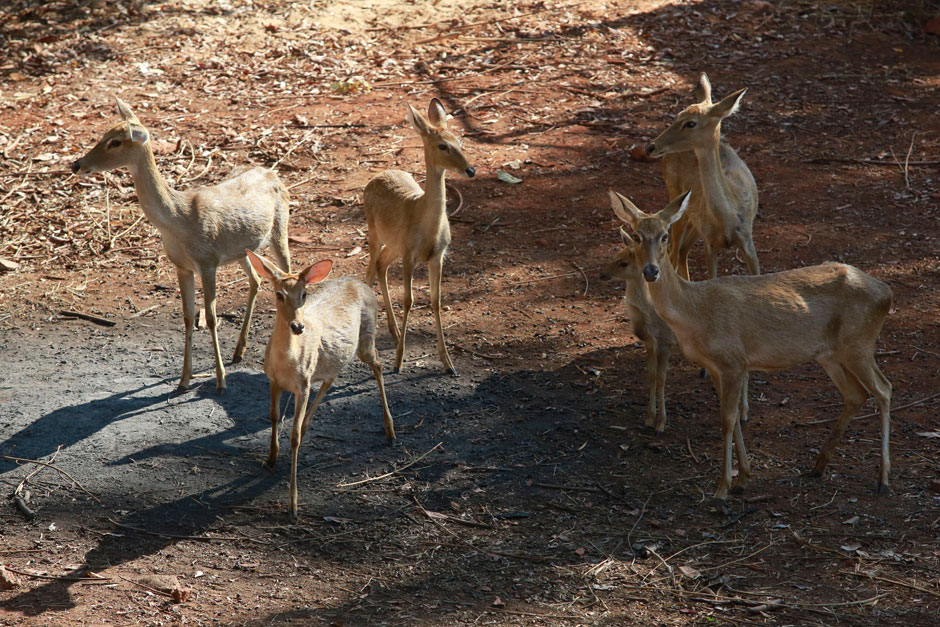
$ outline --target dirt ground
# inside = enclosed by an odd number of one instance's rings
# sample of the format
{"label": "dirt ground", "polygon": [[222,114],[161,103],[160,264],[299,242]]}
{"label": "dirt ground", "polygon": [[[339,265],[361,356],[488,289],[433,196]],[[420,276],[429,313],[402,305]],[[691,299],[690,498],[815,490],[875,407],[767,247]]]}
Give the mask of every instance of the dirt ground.
{"label": "dirt ground", "polygon": [[[925,27],[940,10],[936,2],[747,1],[631,2],[391,0],[81,2],[10,0],[0,12],[0,257],[19,266],[0,275],[0,491],[28,495],[33,517],[4,497],[0,515],[0,625],[315,625],[938,624],[940,620],[940,395],[940,124],[940,38]],[[155,228],[143,219],[128,172],[77,179],[67,169],[116,121],[114,94],[127,101],[151,131],[160,170],[179,188],[220,181],[243,164],[273,166],[291,190],[291,247],[295,266],[329,256],[337,273],[364,277],[368,257],[360,191],[373,174],[393,166],[424,176],[420,142],[404,121],[405,105],[441,98],[478,174],[474,179],[450,177],[453,239],[444,273],[445,327],[460,378],[444,376],[437,360],[424,270],[419,271],[406,368],[385,376],[400,443],[386,445],[375,383],[361,364],[348,370],[319,411],[301,451],[299,522],[287,518],[288,444],[274,472],[262,467],[270,431],[262,351],[273,322],[273,297],[264,286],[245,361],[229,368],[229,390],[219,397],[209,376],[174,396],[182,364],[183,327],[175,276]],[[613,187],[652,212],[667,201],[659,163],[630,159],[630,147],[652,140],[687,103],[699,72],[708,71],[717,97],[748,86],[741,110],[722,127],[756,177],[761,197],[754,237],[765,273],[839,259],[890,284],[896,301],[879,341],[878,362],[894,385],[891,490],[876,495],[879,431],[869,402],[851,426],[823,479],[803,478],[841,405],[837,391],[817,364],[751,378],[751,420],[744,428],[754,469],[750,487],[721,506],[711,499],[718,473],[717,395],[695,366],[674,355],[667,385],[669,424],[661,436],[645,428],[645,360],[621,302],[623,286],[598,279],[620,244],[606,192]],[[222,353],[232,355],[248,286],[239,269],[231,265],[219,273]],[[210,339],[204,328],[195,335],[195,368],[212,373]],[[387,367],[395,352],[380,311],[379,351]],[[724,252],[722,273],[744,273],[744,263]],[[104,317],[111,327],[61,314],[64,309]],[[704,274],[700,246],[691,261],[696,279]],[[391,272],[395,300],[400,293],[400,268]],[[522,180],[513,185],[497,178],[498,169]]]}

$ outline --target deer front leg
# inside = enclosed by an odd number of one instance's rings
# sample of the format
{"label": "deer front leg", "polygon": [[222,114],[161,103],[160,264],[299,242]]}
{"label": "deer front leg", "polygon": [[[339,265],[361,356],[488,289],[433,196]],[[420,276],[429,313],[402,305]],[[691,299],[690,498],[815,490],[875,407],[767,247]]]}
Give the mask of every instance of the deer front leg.
{"label": "deer front leg", "polygon": [[402,367],[406,342],[406,333],[409,314],[413,303],[413,290],[412,286],[413,272],[413,262],[406,257],[403,261],[403,295],[402,299],[403,305],[402,320],[396,355],[395,368],[395,372],[400,372]]}
{"label": "deer front leg", "polygon": [[733,441],[738,420],[738,411],[743,377],[742,373],[722,372],[716,373],[715,378],[719,384],[720,408],[720,417],[722,436],[721,475],[715,495],[716,499],[725,500],[732,485],[732,471]]}
{"label": "deer front leg", "polygon": [[270,382],[270,417],[272,428],[270,441],[269,454],[266,465],[271,468],[275,466],[277,457],[279,452],[279,434],[278,429],[280,417],[280,400],[282,389],[272,379]]}
{"label": "deer front leg", "polygon": [[663,432],[666,425],[665,386],[670,348],[668,344],[660,344],[657,346],[656,359],[656,390],[658,399],[656,428],[657,432]]}
{"label": "deer front leg", "polygon": [[654,427],[657,433],[661,433],[664,429],[665,423],[661,427],[657,419],[657,403],[658,365],[656,345],[654,340],[651,336],[646,344],[646,360],[648,391],[648,399],[647,416],[644,424],[649,427]]}
{"label": "deer front leg", "polygon": [[296,519],[298,515],[298,503],[297,472],[299,457],[299,448],[302,437],[302,429],[310,392],[308,383],[303,381],[299,392],[295,393],[294,399],[295,409],[290,438],[291,450],[291,468],[289,494],[289,514],[291,518]]}
{"label": "deer front leg", "polygon": [[222,359],[217,330],[216,301],[216,268],[203,270],[201,274],[205,305],[206,321],[212,340],[215,361],[217,385],[217,393],[222,394],[226,388],[225,377],[226,375]]}
{"label": "deer front leg", "polygon": [[193,272],[177,266],[177,272],[183,311],[185,331],[184,358],[182,376],[176,391],[183,392],[188,388],[192,374],[192,351],[193,333],[195,325],[195,285]]}
{"label": "deer front leg", "polygon": [[387,324],[391,335],[395,340],[397,345],[400,337],[398,325],[395,313],[392,304],[388,288],[388,284],[387,275],[389,264],[380,257],[377,261],[377,274],[385,306]]}
{"label": "deer front leg", "polygon": [[249,285],[249,293],[242,327],[232,360],[233,364],[241,361],[246,348],[252,316],[257,294],[260,286],[260,280],[257,274],[246,257],[243,257],[239,262],[248,277]]}
{"label": "deer front leg", "polygon": [[447,349],[444,336],[441,314],[441,286],[443,259],[443,251],[429,261],[429,276],[431,305],[437,337],[437,342],[439,357],[445,369],[453,376],[458,376]]}

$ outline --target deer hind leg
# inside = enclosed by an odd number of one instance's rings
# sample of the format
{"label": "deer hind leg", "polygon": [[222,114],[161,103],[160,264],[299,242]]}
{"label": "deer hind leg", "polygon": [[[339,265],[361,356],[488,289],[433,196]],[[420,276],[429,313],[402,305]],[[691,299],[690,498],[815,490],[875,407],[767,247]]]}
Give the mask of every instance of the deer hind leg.
{"label": "deer hind leg", "polygon": [[441,314],[441,285],[443,262],[443,251],[429,260],[429,275],[431,306],[437,338],[437,344],[439,357],[445,369],[453,376],[457,376],[457,372],[449,355],[445,342]]}
{"label": "deer hind leg", "polygon": [[309,384],[304,383],[301,395],[295,395],[295,413],[291,433],[291,468],[289,514],[295,520],[298,516],[298,490],[297,471],[299,460],[299,448],[303,438],[309,426],[310,420],[326,393],[333,383],[332,379],[323,382],[314,400],[308,403],[310,389]]}
{"label": "deer hind leg", "polygon": [[222,359],[218,335],[216,309],[216,269],[212,268],[202,272],[201,274],[205,305],[206,321],[212,340],[215,361],[217,385],[217,393],[224,393],[226,386],[225,378],[226,374]]}
{"label": "deer hind leg", "polygon": [[852,418],[868,397],[864,384],[847,368],[845,363],[832,358],[827,358],[818,360],[830,378],[839,390],[844,400],[844,407],[827,439],[821,447],[814,466],[809,475],[815,477],[821,476],[831,458],[838,443]]}
{"label": "deer hind leg", "polygon": [[398,344],[400,336],[398,324],[388,288],[388,281],[387,276],[388,268],[392,260],[389,255],[384,252],[388,249],[384,249],[375,258],[375,272],[378,277],[381,292],[382,292],[385,309],[388,328],[390,333]]}
{"label": "deer hind leg", "polygon": [[288,210],[286,202],[278,208],[272,229],[270,244],[271,253],[274,257],[277,264],[285,273],[290,273],[290,255],[288,237]]}
{"label": "deer hind leg", "polygon": [[395,360],[395,371],[400,372],[402,368],[406,343],[406,334],[409,314],[413,304],[413,262],[406,256],[403,260],[403,274],[402,319]]}
{"label": "deer hind leg", "polygon": [[[738,418],[739,404],[745,373],[731,372],[723,372],[713,375],[718,384],[720,400],[720,416],[722,435],[722,452],[721,475],[715,495],[716,499],[725,500],[732,485],[732,448],[733,440],[739,440],[738,452],[739,464],[742,458],[746,458],[746,451],[744,447],[743,437],[740,433],[740,424]],[[749,466],[745,466],[743,470],[749,473]]]}
{"label": "deer hind leg", "polygon": [[869,353],[855,362],[844,365],[874,397],[880,413],[882,438],[881,447],[881,459],[879,477],[877,488],[879,492],[889,486],[890,460],[889,444],[890,426],[890,405],[892,394],[892,385],[877,366],[873,354]]}
{"label": "deer hind leg", "polygon": [[265,465],[272,468],[275,466],[277,457],[279,452],[279,436],[278,429],[280,418],[280,401],[282,390],[272,379],[270,382],[270,418],[272,427],[269,450],[269,455]]}
{"label": "deer hind leg", "polygon": [[748,399],[749,373],[745,377],[741,393],[741,397],[739,403],[739,421],[746,424],[749,420],[749,403]]}
{"label": "deer hind leg", "polygon": [[249,285],[249,291],[245,314],[242,327],[232,360],[232,363],[237,363],[242,360],[247,344],[250,326],[257,295],[260,287],[260,278],[246,257],[244,257],[238,261],[248,277]]}
{"label": "deer hind leg", "polygon": [[387,400],[381,363],[379,361],[376,353],[373,334],[368,335],[360,338],[360,344],[358,348],[357,355],[362,362],[370,366],[378,384],[383,412],[384,429],[386,437],[390,442],[394,442],[396,438],[393,419],[390,412]]}
{"label": "deer hind leg", "polygon": [[750,465],[743,436],[742,425],[742,421],[739,417],[735,424],[734,437],[735,448],[738,462],[738,474],[732,486],[732,493],[738,493],[742,492],[749,482],[751,471]]}
{"label": "deer hind leg", "polygon": [[195,281],[193,272],[177,266],[177,272],[183,311],[185,330],[185,337],[183,367],[181,378],[176,391],[181,392],[186,390],[190,382],[192,374],[192,351],[193,335],[195,324]]}
{"label": "deer hind leg", "polygon": [[673,235],[671,251],[676,251],[670,257],[677,272],[684,279],[689,280],[690,278],[688,263],[688,258],[691,250],[698,238],[698,234],[694,226],[690,223],[686,223],[685,227],[677,234]]}
{"label": "deer hind leg", "polygon": [[760,266],[753,240],[752,234],[748,233],[739,247],[742,253],[745,257],[745,261],[749,274],[754,275],[760,274]]}

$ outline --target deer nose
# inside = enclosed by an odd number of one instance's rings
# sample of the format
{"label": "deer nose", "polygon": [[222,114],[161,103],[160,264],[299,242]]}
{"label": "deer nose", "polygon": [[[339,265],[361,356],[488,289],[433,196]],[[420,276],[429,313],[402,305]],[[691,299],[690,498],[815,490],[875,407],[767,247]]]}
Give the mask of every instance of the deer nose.
{"label": "deer nose", "polygon": [[74,173],[78,173],[81,167],[81,166],[78,160],[72,162],[70,168],[71,166],[71,171]]}
{"label": "deer nose", "polygon": [[643,276],[647,282],[655,282],[659,277],[660,272],[658,267],[651,264],[647,264],[643,269]]}
{"label": "deer nose", "polygon": [[474,177],[476,171],[474,167],[470,166],[466,168],[465,172],[468,177]]}
{"label": "deer nose", "polygon": [[647,144],[645,148],[647,155],[652,156],[652,154],[655,150],[655,145],[652,141],[651,143]]}
{"label": "deer nose", "polygon": [[292,331],[295,335],[299,335],[303,333],[304,329],[304,324],[297,322],[291,322],[290,327]]}

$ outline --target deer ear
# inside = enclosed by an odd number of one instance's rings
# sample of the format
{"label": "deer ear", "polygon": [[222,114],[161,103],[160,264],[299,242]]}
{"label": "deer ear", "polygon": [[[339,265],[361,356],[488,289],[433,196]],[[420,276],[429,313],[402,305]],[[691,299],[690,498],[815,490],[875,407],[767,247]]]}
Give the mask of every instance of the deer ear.
{"label": "deer ear", "polygon": [[251,251],[246,249],[246,254],[251,265],[259,275],[263,278],[273,281],[279,280],[282,276],[280,270],[269,261],[263,257]]}
{"label": "deer ear", "polygon": [[447,115],[441,102],[437,98],[433,98],[429,104],[428,115],[427,117],[431,124],[438,128],[447,128]]}
{"label": "deer ear", "polygon": [[427,121],[414,107],[409,104],[406,114],[406,122],[410,123],[420,135],[427,135],[430,131],[429,126]]}
{"label": "deer ear", "polygon": [[629,226],[633,230],[635,230],[638,222],[641,217],[645,215],[632,202],[622,195],[610,189],[609,193],[613,210],[617,216]]}
{"label": "deer ear", "polygon": [[146,143],[149,139],[149,134],[146,128],[140,124],[132,121],[129,125],[130,140],[135,143],[142,145]]}
{"label": "deer ear", "polygon": [[692,191],[690,190],[670,201],[659,214],[660,219],[665,223],[667,229],[679,219],[684,214],[688,207]]}
{"label": "deer ear", "polygon": [[631,235],[622,227],[619,228],[619,233],[621,237],[623,243],[627,246],[632,246],[634,242],[633,241]]}
{"label": "deer ear", "polygon": [[711,85],[708,77],[706,73],[702,72],[699,77],[698,83],[695,90],[695,96],[699,102],[704,102],[708,104],[712,104],[711,93]]}
{"label": "deer ear", "polygon": [[733,93],[723,99],[716,104],[709,110],[707,116],[712,117],[725,118],[735,113],[738,109],[740,102],[748,88],[744,88]]}
{"label": "deer ear", "polygon": [[333,264],[333,260],[326,260],[315,263],[300,273],[300,278],[304,283],[309,284],[320,282],[327,278],[331,271]]}
{"label": "deer ear", "polygon": [[128,121],[137,122],[138,120],[135,114],[131,110],[129,106],[123,101],[119,98],[115,96],[115,101],[118,113],[124,120]]}

